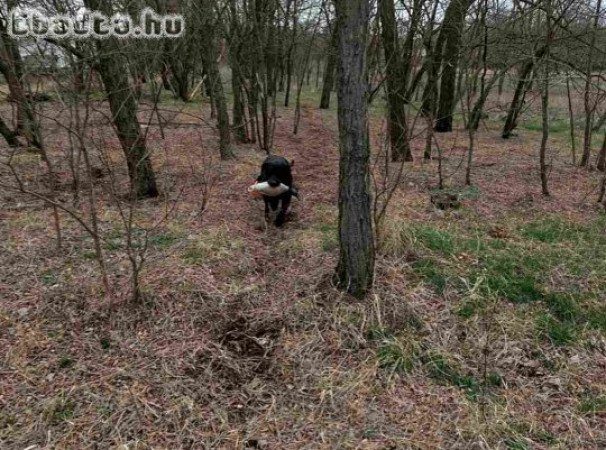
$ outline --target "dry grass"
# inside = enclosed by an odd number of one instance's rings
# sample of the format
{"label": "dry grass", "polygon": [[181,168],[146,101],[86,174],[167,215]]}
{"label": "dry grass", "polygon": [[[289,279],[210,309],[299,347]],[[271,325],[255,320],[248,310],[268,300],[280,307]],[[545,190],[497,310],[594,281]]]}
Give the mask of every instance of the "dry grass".
{"label": "dry grass", "polygon": [[[3,236],[0,284],[0,447],[8,449],[37,448],[92,448],[435,449],[600,449],[606,445],[606,412],[600,400],[605,397],[606,343],[604,332],[579,313],[574,341],[560,346],[537,333],[537,319],[548,313],[557,319],[564,313],[543,299],[518,304],[506,296],[519,293],[497,276],[518,264],[541,294],[570,291],[577,295],[581,311],[600,311],[604,296],[604,226],[591,193],[601,176],[568,165],[567,149],[556,136],[552,149],[551,200],[539,196],[536,133],[529,131],[505,143],[498,138],[498,121],[479,133],[473,185],[460,210],[437,212],[429,202],[429,192],[436,184],[436,162],[411,164],[395,197],[382,232],[375,288],[366,302],[352,301],[329,284],[336,257],[336,189],[338,160],[334,115],[305,108],[300,137],[290,135],[291,111],[282,111],[275,142],[284,154],[296,160],[295,175],[305,199],[295,206],[293,220],[282,230],[262,227],[262,206],[244,194],[263,156],[250,146],[237,148],[238,160],[212,166],[217,175],[207,212],[200,218],[190,215],[199,206],[200,178],[188,163],[200,148],[215,150],[213,136],[183,128],[167,129],[167,141],[154,140],[155,162],[165,187],[175,182],[184,189],[175,214],[152,235],[149,259],[143,275],[144,302],[134,305],[123,300],[109,310],[103,299],[90,243],[73,222],[64,217],[65,249],[60,254],[54,249],[50,211],[14,194],[3,193],[0,232]],[[449,186],[460,186],[464,174],[459,165],[467,147],[463,131],[440,137]],[[121,297],[127,294],[126,262],[118,233],[106,249],[113,282]],[[138,213],[139,224],[151,223],[165,205],[161,200],[143,202]],[[117,226],[115,209],[102,203],[103,228],[109,232]],[[556,216],[565,222],[564,231],[541,223]],[[58,153],[62,139],[56,135],[50,144]],[[527,259],[538,254],[539,266]],[[422,139],[413,146],[420,153]]]}

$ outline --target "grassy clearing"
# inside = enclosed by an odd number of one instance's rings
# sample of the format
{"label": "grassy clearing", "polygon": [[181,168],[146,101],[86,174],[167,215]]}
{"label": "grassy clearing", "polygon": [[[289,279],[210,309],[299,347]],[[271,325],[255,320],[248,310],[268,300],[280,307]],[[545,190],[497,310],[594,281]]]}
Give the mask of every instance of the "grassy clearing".
{"label": "grassy clearing", "polygon": [[[446,228],[425,225],[409,226],[400,230],[402,242],[416,249],[416,256],[409,266],[414,277],[424,281],[441,296],[447,289],[458,293],[463,299],[454,310],[462,319],[471,319],[482,310],[482,302],[477,299],[464,299],[468,286],[477,286],[481,298],[493,296],[517,305],[535,305],[530,311],[536,314],[535,327],[540,338],[558,346],[572,345],[579,340],[587,329],[605,330],[606,308],[597,300],[606,294],[606,242],[603,217],[586,224],[575,224],[548,217],[529,221],[513,227],[504,223],[503,228],[511,230],[506,238],[494,238],[486,226],[469,224],[465,227],[453,226]],[[580,280],[576,283],[558,282],[557,277]],[[588,279],[591,283],[581,283],[580,278]]]}

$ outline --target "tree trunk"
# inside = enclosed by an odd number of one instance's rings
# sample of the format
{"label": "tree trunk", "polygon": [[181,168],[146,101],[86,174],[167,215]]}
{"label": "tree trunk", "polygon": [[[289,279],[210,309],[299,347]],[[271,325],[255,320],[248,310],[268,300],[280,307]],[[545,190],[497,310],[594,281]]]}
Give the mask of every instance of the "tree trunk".
{"label": "tree trunk", "polygon": [[233,96],[233,107],[232,111],[233,119],[233,128],[236,141],[240,143],[245,143],[249,142],[248,129],[246,121],[246,107],[244,81],[244,74],[242,68],[242,48],[243,44],[239,25],[236,4],[236,0],[230,0],[229,5],[231,18],[229,48],[230,53],[229,58],[232,71],[231,79]]}
{"label": "tree trunk", "polygon": [[0,117],[0,133],[3,137],[9,146],[14,148],[20,145],[17,139],[17,134],[8,127],[4,121]]}
{"label": "tree trunk", "polygon": [[[150,157],[146,147],[145,137],[141,133],[140,125],[137,116],[137,105],[135,97],[128,83],[128,72],[124,63],[120,56],[118,44],[114,38],[96,40],[99,57],[98,69],[107,93],[114,124],[127,161],[132,190],[139,197],[154,197],[158,195],[158,191]],[[109,17],[112,13],[110,3],[103,3],[99,0],[85,0],[86,7],[93,10],[100,10]]]}
{"label": "tree trunk", "polygon": [[474,0],[452,0],[447,8],[444,21],[440,33],[440,37],[444,34],[444,44],[442,58],[442,70],[439,103],[436,119],[435,131],[440,132],[448,132],[452,131],[453,114],[456,102],[456,91],[455,87],[457,74],[457,70],[461,48],[462,34],[465,22],[465,17],[468,9]]}
{"label": "tree trunk", "polygon": [[320,105],[320,109],[329,109],[330,107],[331,92],[332,92],[335,80],[335,73],[337,62],[336,45],[337,34],[336,30],[333,30],[331,38],[331,44],[330,46],[324,73],[323,87],[322,92]]}
{"label": "tree trunk", "polygon": [[503,93],[504,87],[505,82],[506,78],[504,75],[503,77],[500,81],[499,79],[498,88],[498,93],[497,91],[498,98],[499,104]]}
{"label": "tree trunk", "polygon": [[173,91],[172,86],[169,81],[168,75],[169,71],[168,66],[165,62],[164,64],[163,62],[160,74],[161,76],[163,88],[166,90]]}
{"label": "tree trunk", "polygon": [[523,100],[530,83],[530,78],[535,65],[535,61],[540,60],[545,54],[547,46],[543,45],[535,52],[534,57],[525,63],[521,70],[516,88],[514,92],[514,96],[511,103],[502,133],[502,138],[507,139],[511,136],[512,131],[517,127],[517,119],[523,105]]}
{"label": "tree trunk", "polygon": [[495,73],[486,86],[481,89],[480,97],[478,97],[470,114],[470,118],[467,127],[473,130],[477,130],[483,113],[485,103],[490,93],[496,82],[504,77],[505,72]]}
{"label": "tree trunk", "polygon": [[0,20],[0,71],[4,76],[8,84],[10,96],[16,104],[17,112],[17,119],[16,134],[21,135],[26,139],[27,145],[37,150],[42,151],[42,139],[40,133],[33,106],[27,97],[27,88],[23,85],[24,77],[22,65],[21,55],[17,46],[13,40],[8,34]]}
{"label": "tree trunk", "polygon": [[591,101],[592,82],[592,77],[594,66],[593,60],[594,54],[594,48],[596,43],[602,0],[597,0],[592,33],[588,50],[586,71],[586,75],[584,95],[585,120],[583,146],[583,150],[580,165],[587,168],[591,154],[591,146],[593,131],[593,121],[595,110],[597,105],[596,101]]}
{"label": "tree trunk", "polygon": [[405,98],[407,78],[403,71],[404,67],[400,57],[400,51],[398,43],[397,27],[395,15],[395,8],[393,0],[379,0],[378,4],[381,23],[382,37],[386,63],[386,77],[388,104],[388,125],[391,147],[391,155],[392,161],[413,161],[408,139],[408,129],[405,106]]}
{"label": "tree trunk", "polygon": [[421,113],[424,117],[433,119],[436,111],[436,102],[437,82],[441,64],[442,50],[444,43],[444,35],[440,31],[436,40],[435,47],[432,45],[433,33],[433,27],[435,23],[435,18],[438,8],[439,2],[434,2],[431,18],[429,22],[428,30],[424,39],[424,46],[426,50],[426,83],[423,91],[421,109]]}
{"label": "tree trunk", "polygon": [[568,101],[568,105],[570,133],[571,144],[572,162],[573,165],[576,165],[577,156],[576,155],[576,137],[575,126],[574,111],[572,103],[571,93],[570,86],[570,73],[568,72],[566,76],[567,97]]}
{"label": "tree trunk", "polygon": [[316,61],[316,66],[315,85],[315,90],[317,91],[319,88],[319,82],[321,71],[321,62],[320,58],[317,58]]}
{"label": "tree trunk", "polygon": [[597,163],[597,169],[603,172],[606,171],[606,133],[605,131],[602,146],[599,153]]}
{"label": "tree trunk", "polygon": [[208,77],[211,96],[211,102],[215,108],[217,122],[217,126],[219,133],[219,146],[221,159],[225,160],[233,158],[234,154],[231,145],[231,134],[227,104],[223,84],[220,73],[218,60],[217,43],[215,34],[216,22],[216,18],[213,12],[212,0],[201,0],[200,19],[202,26],[201,30],[202,56],[202,61]]}
{"label": "tree trunk", "polygon": [[594,127],[593,126],[593,131],[596,132],[600,130],[605,124],[606,126],[606,111],[598,120]]}
{"label": "tree trunk", "polygon": [[293,54],[296,42],[298,17],[297,16],[297,0],[287,0],[286,13],[286,19],[285,30],[288,26],[288,14],[290,11],[291,2],[293,2],[292,23],[293,27],[292,31],[291,40],[287,51],[286,64],[286,81],[285,90],[284,107],[289,107],[292,84],[293,60]]}
{"label": "tree trunk", "polygon": [[375,256],[371,212],[371,199],[369,189],[369,160],[370,154],[368,130],[367,105],[368,85],[366,67],[366,49],[370,9],[369,0],[335,0],[337,18],[338,50],[338,114],[340,145],[339,218],[340,255],[336,273],[336,280],[339,287],[356,297],[362,298],[372,286]]}
{"label": "tree trunk", "polygon": [[242,143],[247,143],[248,141],[246,121],[245,104],[241,79],[239,74],[239,70],[234,68],[234,64],[238,63],[232,63],[232,78],[233,104],[232,114],[233,116],[233,123],[234,135],[237,142]]}
{"label": "tree trunk", "polygon": [[545,197],[550,195],[548,188],[548,178],[546,160],[547,143],[549,136],[549,77],[550,73],[549,68],[551,29],[551,0],[546,0],[546,12],[547,28],[546,32],[547,36],[545,45],[546,49],[545,54],[542,93],[541,97],[542,101],[542,137],[540,151],[540,173],[542,193]]}

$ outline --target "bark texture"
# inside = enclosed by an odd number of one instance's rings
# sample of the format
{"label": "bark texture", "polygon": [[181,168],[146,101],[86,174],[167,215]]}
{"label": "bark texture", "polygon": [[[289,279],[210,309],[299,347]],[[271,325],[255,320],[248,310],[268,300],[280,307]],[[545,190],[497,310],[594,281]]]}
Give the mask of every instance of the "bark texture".
{"label": "bark texture", "polygon": [[371,198],[369,190],[369,145],[367,107],[368,86],[366,68],[366,49],[370,9],[369,0],[337,0],[335,4],[337,16],[338,50],[338,113],[340,148],[339,213],[340,256],[336,272],[337,285],[355,297],[362,298],[372,286],[374,270],[375,253],[371,215]]}

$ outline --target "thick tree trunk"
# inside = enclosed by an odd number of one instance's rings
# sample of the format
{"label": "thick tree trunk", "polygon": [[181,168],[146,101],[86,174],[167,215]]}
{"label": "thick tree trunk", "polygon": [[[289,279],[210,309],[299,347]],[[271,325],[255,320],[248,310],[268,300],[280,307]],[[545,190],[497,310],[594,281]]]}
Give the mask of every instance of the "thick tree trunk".
{"label": "thick tree trunk", "polygon": [[[149,153],[146,148],[145,138],[141,133],[140,125],[137,116],[137,105],[135,97],[128,83],[128,74],[125,63],[121,58],[117,42],[113,39],[96,40],[99,57],[98,69],[107,93],[113,120],[122,147],[126,157],[132,189],[138,197],[154,197],[158,195],[158,191]],[[104,14],[111,15],[111,5],[103,3],[99,0],[85,0],[85,4],[89,9],[102,11]]]}
{"label": "thick tree trunk", "polygon": [[337,39],[336,30],[333,30],[333,34],[331,38],[331,43],[325,68],[322,92],[320,104],[320,109],[329,109],[330,105],[331,93],[333,89],[335,80],[335,74],[337,62],[337,58],[336,39]]}
{"label": "thick tree trunk", "polygon": [[370,154],[368,130],[367,105],[368,85],[366,69],[366,49],[370,9],[369,0],[335,0],[337,17],[338,49],[338,113],[340,144],[339,218],[340,254],[336,274],[336,280],[340,288],[359,298],[363,297],[372,286],[375,256],[371,212],[371,198],[369,190],[369,158]]}
{"label": "thick tree trunk", "polygon": [[408,161],[413,161],[408,138],[408,127],[406,119],[405,99],[407,78],[404,72],[405,68],[401,59],[398,41],[397,27],[395,15],[395,8],[393,0],[379,0],[378,4],[381,23],[382,37],[386,63],[386,76],[388,107],[388,125],[391,147],[391,157],[393,161],[403,160]]}
{"label": "thick tree trunk", "polygon": [[468,9],[474,0],[452,0],[447,8],[444,21],[440,33],[440,37],[444,34],[444,44],[442,58],[442,70],[439,103],[436,119],[435,131],[440,132],[448,132],[452,131],[453,114],[456,102],[456,91],[455,87],[457,75],[457,70],[461,48],[462,37],[462,33],[465,22],[465,17]]}

